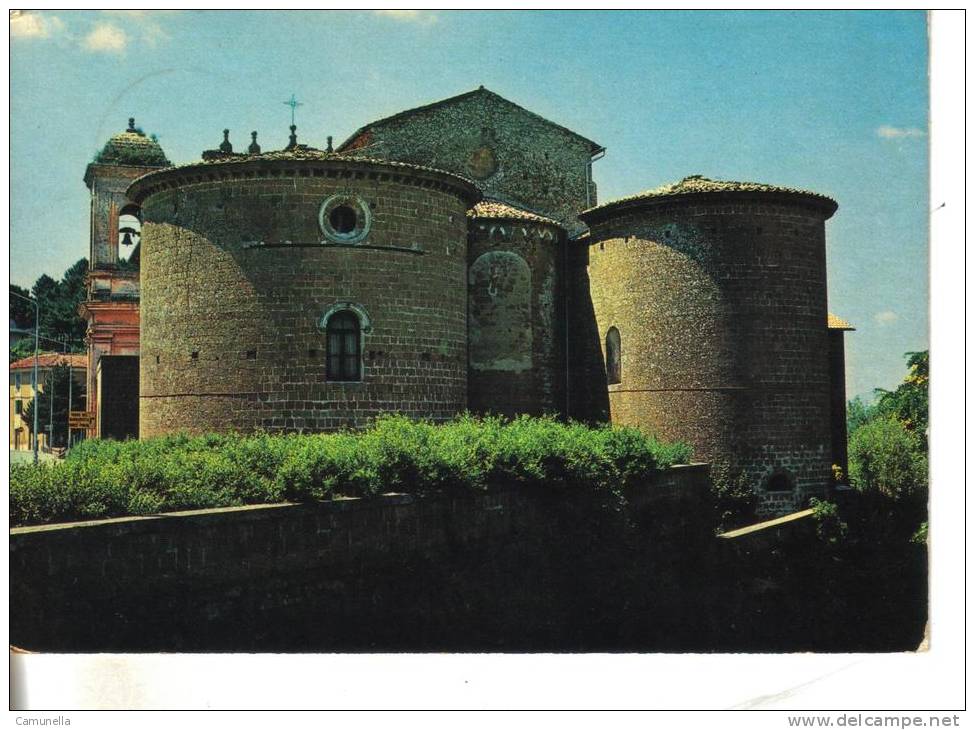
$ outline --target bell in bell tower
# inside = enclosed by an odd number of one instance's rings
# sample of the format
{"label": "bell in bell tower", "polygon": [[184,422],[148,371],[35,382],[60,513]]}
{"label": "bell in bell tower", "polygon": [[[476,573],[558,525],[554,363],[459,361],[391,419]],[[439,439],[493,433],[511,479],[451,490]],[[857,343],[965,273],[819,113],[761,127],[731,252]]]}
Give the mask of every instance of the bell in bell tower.
{"label": "bell in bell tower", "polygon": [[141,243],[142,213],[139,207],[127,198],[126,191],[134,179],[170,164],[157,141],[143,133],[130,117],[127,129],[112,136],[87,167],[84,180],[90,191],[90,248],[87,298],[80,308],[88,323],[86,336],[88,347],[88,410],[93,417],[88,432],[89,437],[124,439],[138,435],[139,393],[139,309],[140,289],[139,252]]}

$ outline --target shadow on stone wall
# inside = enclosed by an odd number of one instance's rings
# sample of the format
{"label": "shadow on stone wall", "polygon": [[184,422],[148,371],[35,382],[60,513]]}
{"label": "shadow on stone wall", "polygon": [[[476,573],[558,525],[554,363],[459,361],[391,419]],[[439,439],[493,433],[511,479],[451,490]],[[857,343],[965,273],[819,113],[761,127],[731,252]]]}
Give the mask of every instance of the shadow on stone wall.
{"label": "shadow on stone wall", "polygon": [[591,296],[590,280],[587,268],[589,255],[588,244],[569,241],[568,245],[569,291],[569,330],[567,363],[569,369],[570,395],[568,411],[571,418],[586,423],[605,423],[609,421],[610,411],[606,371],[601,346],[601,340]]}
{"label": "shadow on stone wall", "polygon": [[810,517],[732,539],[714,537],[704,467],[684,467],[673,480],[628,494],[625,509],[614,499],[512,490],[447,498],[413,499],[406,495],[338,503],[235,509],[65,527],[21,528],[11,533],[11,643],[42,652],[467,652],[685,652],[912,651],[921,640],[926,618],[926,564],[924,547],[905,543],[904,551],[840,556],[823,548]]}

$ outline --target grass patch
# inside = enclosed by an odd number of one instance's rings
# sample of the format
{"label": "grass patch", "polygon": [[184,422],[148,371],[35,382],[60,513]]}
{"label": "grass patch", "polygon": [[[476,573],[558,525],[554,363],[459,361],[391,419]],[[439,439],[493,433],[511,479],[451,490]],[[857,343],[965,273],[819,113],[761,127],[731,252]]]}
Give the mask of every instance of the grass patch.
{"label": "grass patch", "polygon": [[438,493],[454,490],[484,490],[499,484],[514,484],[528,488],[582,490],[619,495],[623,488],[645,481],[654,471],[688,461],[691,451],[685,444],[664,444],[634,428],[604,426],[596,428],[544,418],[521,417],[511,420],[465,416],[439,426],[398,416],[384,416],[367,430],[311,435],[175,435],[139,441],[87,441],[74,448],[62,463],[10,466],[10,518],[12,526],[154,513],[185,509],[296,501],[328,500],[339,496],[369,497],[383,492]]}

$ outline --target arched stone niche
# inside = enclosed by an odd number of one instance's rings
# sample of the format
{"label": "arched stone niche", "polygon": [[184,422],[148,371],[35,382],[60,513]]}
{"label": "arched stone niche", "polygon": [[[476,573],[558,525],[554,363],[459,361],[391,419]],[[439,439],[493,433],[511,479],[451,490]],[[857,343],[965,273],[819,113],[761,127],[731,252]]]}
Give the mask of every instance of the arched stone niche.
{"label": "arched stone niche", "polygon": [[469,360],[471,368],[479,370],[521,371],[530,369],[532,365],[531,270],[526,261],[515,253],[504,251],[489,251],[479,256],[469,268]]}

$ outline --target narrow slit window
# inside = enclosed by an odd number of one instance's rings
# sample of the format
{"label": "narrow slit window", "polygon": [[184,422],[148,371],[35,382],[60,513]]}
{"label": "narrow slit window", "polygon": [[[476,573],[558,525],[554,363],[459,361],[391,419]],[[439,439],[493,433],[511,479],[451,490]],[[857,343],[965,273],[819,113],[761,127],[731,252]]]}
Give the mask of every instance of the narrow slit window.
{"label": "narrow slit window", "polygon": [[619,330],[615,327],[611,327],[606,336],[606,362],[607,384],[619,384],[621,381],[621,340]]}
{"label": "narrow slit window", "polygon": [[361,381],[360,323],[358,318],[352,311],[342,311],[329,318],[326,328],[327,361],[326,374],[328,381]]}

